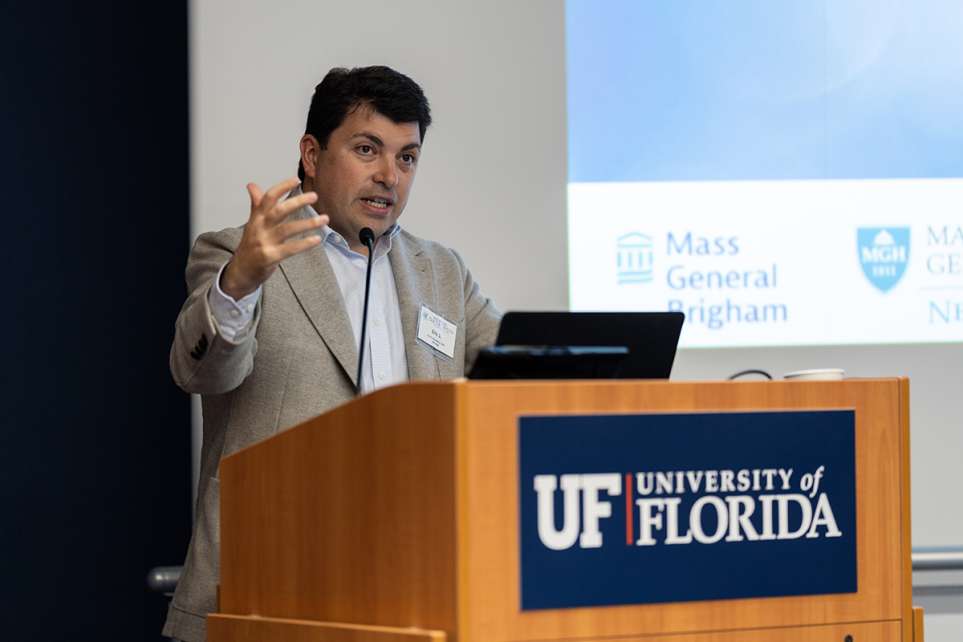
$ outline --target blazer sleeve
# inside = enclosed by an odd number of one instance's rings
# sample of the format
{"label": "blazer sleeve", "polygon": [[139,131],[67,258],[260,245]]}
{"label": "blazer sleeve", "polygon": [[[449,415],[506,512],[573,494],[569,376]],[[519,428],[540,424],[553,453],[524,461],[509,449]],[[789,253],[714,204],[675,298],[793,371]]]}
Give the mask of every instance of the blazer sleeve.
{"label": "blazer sleeve", "polygon": [[473,278],[470,271],[459,254],[452,250],[463,276],[466,338],[465,345],[465,373],[469,371],[481,349],[493,345],[497,336],[501,320],[502,314],[492,301],[481,293],[479,285]]}
{"label": "blazer sleeve", "polygon": [[221,267],[230,260],[240,239],[241,230],[237,228],[200,235],[192,249],[185,272],[188,294],[175,323],[175,333],[170,353],[170,368],[175,383],[186,392],[201,394],[218,394],[228,392],[238,387],[252,371],[257,347],[256,332],[261,312],[261,303],[257,304],[249,331],[238,341],[231,341],[220,333],[209,303],[208,294]]}

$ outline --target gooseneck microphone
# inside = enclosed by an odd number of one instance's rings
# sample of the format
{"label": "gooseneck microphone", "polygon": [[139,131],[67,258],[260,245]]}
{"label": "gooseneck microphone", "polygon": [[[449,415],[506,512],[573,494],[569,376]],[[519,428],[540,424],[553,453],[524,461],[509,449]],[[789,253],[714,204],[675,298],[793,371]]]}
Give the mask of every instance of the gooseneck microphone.
{"label": "gooseneck microphone", "polygon": [[374,242],[375,236],[373,231],[366,226],[359,231],[359,240],[368,250],[368,258],[365,283],[362,323],[360,335],[360,342],[358,354],[358,363],[356,383],[356,395],[362,394],[362,379],[364,352],[366,337],[366,330],[370,284],[373,260]]}

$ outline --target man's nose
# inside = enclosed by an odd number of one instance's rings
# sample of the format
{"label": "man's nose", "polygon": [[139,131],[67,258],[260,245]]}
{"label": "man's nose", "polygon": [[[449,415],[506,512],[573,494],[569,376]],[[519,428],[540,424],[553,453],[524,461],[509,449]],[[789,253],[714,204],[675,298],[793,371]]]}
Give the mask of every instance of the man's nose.
{"label": "man's nose", "polygon": [[398,173],[392,158],[385,156],[381,161],[377,172],[374,177],[375,182],[379,183],[389,189],[394,189],[398,182]]}

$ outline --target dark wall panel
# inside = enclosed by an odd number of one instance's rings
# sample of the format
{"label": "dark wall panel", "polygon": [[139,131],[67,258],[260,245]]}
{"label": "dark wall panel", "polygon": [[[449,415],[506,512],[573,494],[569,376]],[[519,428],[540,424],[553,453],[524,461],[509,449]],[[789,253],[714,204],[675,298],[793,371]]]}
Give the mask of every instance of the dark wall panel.
{"label": "dark wall panel", "polygon": [[0,6],[0,63],[3,96],[0,102],[0,165],[3,179],[0,266],[5,307],[0,343],[2,407],[0,437],[0,496],[2,500],[0,614],[6,640],[157,640],[167,600],[146,591],[144,577],[150,566],[181,563],[190,534],[190,400],[172,384],[166,365],[174,319],[184,296],[183,271],[189,239],[187,3],[124,3],[4,2]]}

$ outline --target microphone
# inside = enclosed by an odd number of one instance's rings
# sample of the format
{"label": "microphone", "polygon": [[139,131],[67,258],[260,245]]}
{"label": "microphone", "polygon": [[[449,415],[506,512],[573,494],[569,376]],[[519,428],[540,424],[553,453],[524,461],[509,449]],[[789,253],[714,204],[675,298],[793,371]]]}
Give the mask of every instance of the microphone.
{"label": "microphone", "polygon": [[359,240],[368,250],[368,258],[365,285],[362,322],[360,336],[360,342],[358,354],[358,364],[356,382],[356,395],[362,394],[362,378],[364,353],[368,307],[370,283],[373,259],[374,243],[375,236],[373,231],[367,227],[363,227],[359,233]]}

